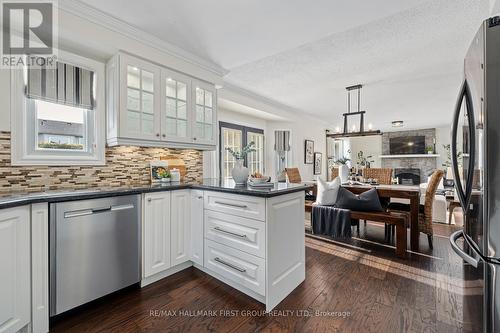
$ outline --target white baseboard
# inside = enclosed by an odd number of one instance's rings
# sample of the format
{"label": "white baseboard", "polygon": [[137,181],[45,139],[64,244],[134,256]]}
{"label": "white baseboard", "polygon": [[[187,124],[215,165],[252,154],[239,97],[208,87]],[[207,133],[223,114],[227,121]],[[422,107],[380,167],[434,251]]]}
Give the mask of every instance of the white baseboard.
{"label": "white baseboard", "polygon": [[140,283],[141,288],[158,281],[169,276],[181,271],[194,265],[191,261],[186,261],[188,262],[185,262],[170,268],[166,270],[151,276],[142,279]]}

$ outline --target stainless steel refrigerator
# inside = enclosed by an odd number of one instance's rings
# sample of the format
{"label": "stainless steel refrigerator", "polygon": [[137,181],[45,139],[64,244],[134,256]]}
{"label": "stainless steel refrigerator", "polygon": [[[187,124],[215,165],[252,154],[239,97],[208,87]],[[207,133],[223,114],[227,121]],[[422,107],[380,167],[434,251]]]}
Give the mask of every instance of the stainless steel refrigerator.
{"label": "stainless steel refrigerator", "polygon": [[[464,80],[459,94],[452,126],[452,161],[456,192],[464,214],[464,229],[451,234],[450,241],[453,249],[464,261],[464,315],[477,317],[482,326],[475,326],[473,331],[500,332],[500,172],[500,17],[493,17],[483,23],[473,40],[464,60]],[[478,297],[474,298],[474,292]]]}

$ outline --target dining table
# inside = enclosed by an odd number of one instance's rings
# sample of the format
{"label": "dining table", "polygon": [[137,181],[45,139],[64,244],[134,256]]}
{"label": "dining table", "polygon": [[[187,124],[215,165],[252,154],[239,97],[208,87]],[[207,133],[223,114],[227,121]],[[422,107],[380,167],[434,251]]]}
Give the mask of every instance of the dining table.
{"label": "dining table", "polygon": [[368,184],[355,182],[357,183],[350,183],[342,184],[343,187],[355,194],[360,194],[372,188],[376,188],[378,194],[380,198],[395,199],[405,199],[409,200],[410,208],[410,219],[409,223],[410,231],[410,249],[415,252],[419,250],[419,229],[418,225],[419,217],[420,193],[419,186],[411,185],[398,185]]}

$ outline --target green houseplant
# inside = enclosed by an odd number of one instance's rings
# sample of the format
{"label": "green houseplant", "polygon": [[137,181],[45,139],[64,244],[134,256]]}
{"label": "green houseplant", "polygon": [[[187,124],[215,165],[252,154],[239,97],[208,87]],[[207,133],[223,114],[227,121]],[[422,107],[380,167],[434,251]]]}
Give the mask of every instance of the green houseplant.
{"label": "green houseplant", "polygon": [[343,156],[336,160],[334,163],[339,166],[339,177],[341,178],[341,182],[343,183],[348,181],[349,173],[349,168],[347,164],[351,159],[345,156]]}
{"label": "green houseplant", "polygon": [[371,163],[374,163],[373,157],[374,156],[370,155],[365,156],[363,151],[359,151],[357,155],[357,164],[358,168],[364,168],[362,167],[370,168]]}
{"label": "green houseplant", "polygon": [[237,185],[245,185],[247,181],[249,174],[249,169],[243,165],[243,161],[248,154],[256,151],[254,147],[255,143],[253,141],[244,147],[243,147],[241,151],[236,151],[231,148],[225,148],[235,159],[235,165],[231,172],[233,179]]}

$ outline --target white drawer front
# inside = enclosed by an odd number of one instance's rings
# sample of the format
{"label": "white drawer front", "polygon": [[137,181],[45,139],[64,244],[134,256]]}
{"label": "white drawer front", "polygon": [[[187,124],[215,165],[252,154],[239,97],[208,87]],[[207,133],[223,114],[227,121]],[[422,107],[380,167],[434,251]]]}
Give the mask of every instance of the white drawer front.
{"label": "white drawer front", "polygon": [[251,219],[234,216],[214,211],[206,210],[204,220],[205,225],[204,230],[205,238],[263,258],[265,258],[265,223]]}
{"label": "white drawer front", "polygon": [[209,240],[205,240],[204,263],[205,268],[206,268],[259,294],[265,296],[265,260],[261,258],[240,251]]}
{"label": "white drawer front", "polygon": [[204,199],[205,200],[204,205],[205,209],[221,212],[238,216],[264,221],[265,219],[265,199],[257,197],[215,192],[206,191]]}

